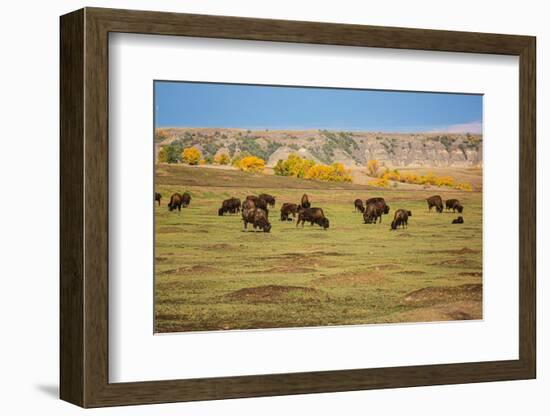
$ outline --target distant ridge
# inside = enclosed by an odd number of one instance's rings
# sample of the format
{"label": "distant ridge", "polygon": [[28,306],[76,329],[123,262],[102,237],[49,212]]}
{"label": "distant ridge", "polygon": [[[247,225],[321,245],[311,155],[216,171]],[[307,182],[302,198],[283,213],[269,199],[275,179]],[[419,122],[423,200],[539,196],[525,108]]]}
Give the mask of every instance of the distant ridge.
{"label": "distant ridge", "polygon": [[155,142],[157,150],[164,145],[175,144],[185,147],[193,146],[201,150],[204,157],[213,157],[219,153],[227,153],[232,157],[242,152],[253,154],[266,160],[268,166],[274,166],[279,159],[286,159],[290,154],[295,153],[318,162],[327,164],[339,162],[348,167],[363,166],[369,159],[377,159],[382,165],[393,168],[406,167],[482,167],[482,136],[478,134],[437,132],[415,133],[395,133],[348,131],[310,130],[259,130],[228,128],[162,128],[157,130]]}

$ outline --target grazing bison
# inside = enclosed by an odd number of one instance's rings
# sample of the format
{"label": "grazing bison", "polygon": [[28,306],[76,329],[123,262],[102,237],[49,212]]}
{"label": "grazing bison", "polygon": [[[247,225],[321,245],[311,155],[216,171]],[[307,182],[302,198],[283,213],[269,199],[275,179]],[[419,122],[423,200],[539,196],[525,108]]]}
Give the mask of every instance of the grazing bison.
{"label": "grazing bison", "polygon": [[401,209],[397,209],[399,210],[396,210],[394,215],[394,219],[391,224],[391,230],[395,230],[399,227],[397,226],[401,225],[403,229],[408,227],[408,219],[411,215],[412,217],[412,212],[407,210]]}
{"label": "grazing bison", "polygon": [[382,197],[374,199],[367,200],[369,201],[366,206],[363,214],[364,224],[371,224],[375,223],[379,218],[379,223],[381,223],[383,214],[389,214],[390,206],[386,204]]}
{"label": "grazing bison", "polygon": [[459,216],[455,219],[453,219],[452,224],[463,224],[464,222],[464,220],[462,216]]}
{"label": "grazing bison", "polygon": [[169,211],[173,211],[177,208],[179,212],[180,211],[183,204],[182,198],[183,198],[181,194],[177,193],[174,193],[171,197],[168,206]]}
{"label": "grazing bison", "polygon": [[368,206],[369,204],[373,204],[373,203],[382,208],[384,214],[388,214],[389,212],[389,205],[387,205],[383,197],[374,197],[366,200],[366,202],[365,206]]}
{"label": "grazing bison", "polygon": [[191,196],[189,193],[185,192],[182,196],[182,207],[188,207],[191,201]]}
{"label": "grazing bison", "polygon": [[364,224],[375,224],[379,218],[379,224],[382,220],[382,215],[389,212],[389,206],[379,200],[378,202],[372,202],[367,205],[363,214]]}
{"label": "grazing bison", "polygon": [[258,208],[254,208],[250,209],[246,208],[248,209],[243,209],[242,213],[244,228],[247,229],[248,222],[252,224],[254,229],[259,228],[266,232],[270,232],[271,228],[266,212],[262,209]]}
{"label": "grazing bison", "polygon": [[230,213],[234,214],[239,212],[241,207],[241,201],[237,198],[232,198],[222,201],[222,206],[218,211],[218,215],[222,217],[224,213]]}
{"label": "grazing bison", "polygon": [[260,208],[266,211],[267,216],[269,212],[268,209],[267,202],[263,199],[259,197],[252,195],[250,195],[246,197],[246,201],[252,201],[253,203],[256,208]]}
{"label": "grazing bison", "polygon": [[300,206],[302,208],[310,208],[311,205],[307,194],[304,194],[301,199]]}
{"label": "grazing bison", "polygon": [[[293,218],[295,218],[299,208],[297,204],[291,203],[284,203],[281,207],[281,211],[280,209],[281,215],[280,220],[283,221],[292,221]],[[292,218],[290,218],[290,215],[292,215]]]}
{"label": "grazing bison", "polygon": [[264,200],[269,206],[274,207],[275,203],[275,199],[272,195],[266,194],[260,194],[259,197],[260,198]]}
{"label": "grazing bison", "polygon": [[356,199],[354,202],[355,211],[360,211],[358,212],[364,213],[365,208],[361,199]]}
{"label": "grazing bison", "polygon": [[296,224],[297,228],[301,221],[303,227],[306,221],[310,222],[311,225],[316,224],[320,226],[325,230],[329,228],[329,221],[324,215],[324,211],[320,208],[304,208],[299,210],[297,223]]}
{"label": "grazing bison", "polygon": [[463,207],[457,199],[448,199],[450,200],[446,200],[445,205],[446,209],[449,210],[453,209],[453,213],[457,211],[460,213],[464,212],[463,211]]}
{"label": "grazing bison", "polygon": [[155,193],[155,201],[158,202],[158,206],[162,205],[161,204],[161,199],[162,197],[160,193],[156,192]]}
{"label": "grazing bison", "polygon": [[437,212],[442,213],[443,211],[443,204],[442,199],[439,195],[435,195],[428,198],[426,200],[428,204],[429,211],[431,211],[432,207],[436,207]]}

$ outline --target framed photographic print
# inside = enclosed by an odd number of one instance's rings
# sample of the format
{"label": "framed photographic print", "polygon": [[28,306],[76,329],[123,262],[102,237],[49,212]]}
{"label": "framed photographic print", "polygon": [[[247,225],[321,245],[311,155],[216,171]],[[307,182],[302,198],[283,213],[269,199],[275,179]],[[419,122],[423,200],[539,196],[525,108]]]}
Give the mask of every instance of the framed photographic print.
{"label": "framed photographic print", "polygon": [[85,407],[92,407],[524,379],[536,376],[535,289],[535,159],[535,37],[89,8],[61,16],[61,399]]}

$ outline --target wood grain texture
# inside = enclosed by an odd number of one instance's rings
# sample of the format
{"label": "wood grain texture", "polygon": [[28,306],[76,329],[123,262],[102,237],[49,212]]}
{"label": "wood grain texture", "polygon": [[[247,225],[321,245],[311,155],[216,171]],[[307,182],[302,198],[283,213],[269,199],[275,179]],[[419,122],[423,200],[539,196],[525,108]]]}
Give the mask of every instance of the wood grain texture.
{"label": "wood grain texture", "polygon": [[83,355],[84,347],[84,320],[83,307],[84,301],[83,274],[84,237],[83,218],[84,214],[83,207],[84,188],[83,184],[84,162],[83,152],[84,124],[83,104],[84,82],[83,74],[84,64],[84,11],[78,11],[60,20],[60,56],[60,397],[64,400],[80,405],[84,405],[83,379],[85,372]]}
{"label": "wood grain texture", "polygon": [[[535,293],[535,229],[536,223],[535,158],[535,41],[534,37],[350,25],[106,9],[88,8],[61,17],[61,283],[61,398],[81,406],[89,407],[313,393],[534,378],[536,374]],[[523,199],[520,208],[520,339],[519,360],[335,371],[127,383],[108,383],[108,62],[108,32],[115,32],[355,46],[514,55],[520,56],[520,190]]]}

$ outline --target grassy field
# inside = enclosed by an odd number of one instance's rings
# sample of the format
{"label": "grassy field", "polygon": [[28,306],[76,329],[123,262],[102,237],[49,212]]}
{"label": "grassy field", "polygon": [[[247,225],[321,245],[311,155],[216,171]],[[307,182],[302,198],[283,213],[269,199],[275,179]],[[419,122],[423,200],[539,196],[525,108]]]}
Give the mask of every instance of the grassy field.
{"label": "grassy field", "polygon": [[[465,193],[448,190],[374,190],[362,185],[321,183],[290,178],[249,174],[235,171],[161,164],[157,169],[156,190],[163,195],[162,205],[155,208],[156,231],[155,288],[155,332],[167,332],[408,322],[480,319],[482,314],[482,193],[476,192]],[[218,217],[217,212],[222,200],[234,196],[243,200],[247,195],[264,193],[274,194],[278,203],[270,212],[271,233],[244,231],[240,214]],[[330,222],[328,231],[316,226],[295,227],[295,222],[279,222],[279,208],[284,201],[298,203],[303,192],[309,194],[313,207],[322,207]],[[383,196],[392,209],[378,225],[363,224],[362,215],[353,211],[353,199]],[[465,224],[450,225],[456,214],[428,212],[425,198],[438,193],[445,199],[455,197],[463,203]],[[185,192],[192,194],[191,206],[179,212],[169,212],[166,205],[172,192]],[[412,211],[408,230],[390,231],[390,223],[396,208],[404,208]]]}

